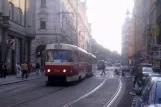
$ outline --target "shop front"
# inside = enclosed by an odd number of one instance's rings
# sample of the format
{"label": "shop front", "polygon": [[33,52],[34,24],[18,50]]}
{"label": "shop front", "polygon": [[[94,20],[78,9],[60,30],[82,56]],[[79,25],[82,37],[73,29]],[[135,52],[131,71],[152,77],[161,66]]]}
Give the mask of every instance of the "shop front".
{"label": "shop front", "polygon": [[8,36],[6,37],[6,41],[11,40],[13,40],[14,41],[13,46],[9,46],[9,45],[8,43],[7,53],[6,62],[9,75],[10,74],[14,74],[16,69],[15,66],[16,68],[16,63],[18,63],[22,64],[24,62],[29,62],[30,60],[30,48],[31,38],[28,38],[23,35],[10,31],[8,31]]}

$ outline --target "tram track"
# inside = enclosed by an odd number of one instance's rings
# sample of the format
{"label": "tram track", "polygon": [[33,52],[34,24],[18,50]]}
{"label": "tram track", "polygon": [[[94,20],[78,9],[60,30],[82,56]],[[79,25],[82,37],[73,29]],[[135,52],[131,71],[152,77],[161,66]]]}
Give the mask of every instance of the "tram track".
{"label": "tram track", "polygon": [[[69,107],[73,105],[83,99],[84,99],[98,90],[106,83],[107,79],[108,78],[104,79],[105,80],[91,91],[83,95],[75,100],[72,101],[68,103],[61,107]],[[58,107],[58,106],[57,105],[57,107]]]}
{"label": "tram track", "polygon": [[[105,79],[102,83],[91,91],[78,98],[77,99],[72,101],[68,103],[61,107],[72,107],[73,105],[86,98],[92,94],[93,94],[97,91],[106,83],[107,79]],[[105,107],[110,107],[116,99],[120,93],[122,88],[122,82],[120,78],[118,80],[119,84],[117,89],[113,95],[110,99],[110,100],[106,102],[108,103],[104,103],[106,104],[102,106]],[[57,107],[59,107],[58,105]]]}
{"label": "tram track", "polygon": [[[31,98],[23,101],[19,102],[18,103],[7,106],[8,107],[19,107],[21,105],[27,104],[27,103],[41,99],[45,97],[48,97],[50,95],[63,90],[69,88],[67,87],[63,87],[65,88],[60,88],[56,90],[48,92],[42,95]],[[25,94],[26,94],[26,93],[25,92]]]}
{"label": "tram track", "polygon": [[[30,85],[26,88],[27,87],[21,88],[19,89],[14,91],[14,92],[11,91],[8,93],[6,94],[8,95],[0,96],[0,100],[4,99],[8,97],[12,97],[17,95],[21,95],[22,94],[31,92],[39,89],[44,88],[42,87],[46,85],[40,85],[38,84],[42,84],[37,81],[35,84]],[[32,80],[30,81],[25,81],[28,82],[33,82],[31,81],[35,82],[36,81]],[[7,93],[5,91],[3,92],[4,91],[0,92],[0,94],[3,93]],[[16,85],[20,85],[23,83],[19,84]],[[36,83],[37,85],[38,86],[35,85]],[[5,84],[4,86],[6,87]],[[12,89],[11,87],[10,91],[11,89]],[[12,85],[13,85],[13,84],[12,83]],[[18,87],[19,87],[20,86],[18,86]],[[33,87],[32,88],[32,86],[33,86]],[[1,86],[1,88],[2,88],[2,87]]]}
{"label": "tram track", "polygon": [[[11,98],[8,99],[11,100],[15,98],[23,98],[23,99],[19,100],[21,101],[17,101],[13,102],[13,100],[11,103],[7,103],[7,106],[5,105],[2,107],[20,107],[24,106],[27,107],[33,104],[34,105],[36,106],[38,103],[39,102],[44,100],[44,99],[48,101],[49,101],[48,99],[55,97],[55,99],[58,94],[58,96],[62,94],[62,93],[69,92],[66,90],[70,90],[71,89],[70,86],[65,86],[67,87],[56,87],[59,89],[52,90],[51,91],[52,87],[50,88],[44,87],[41,88],[37,87],[28,92],[25,92],[23,95],[23,92],[21,92],[21,94],[10,96],[13,98],[9,99]],[[75,104],[91,95],[95,94],[96,90],[98,92],[101,87],[101,90],[109,78],[105,77],[107,78],[104,78],[104,80],[92,88],[91,87],[90,91],[86,91],[86,93],[78,94],[79,96],[76,95],[68,99],[62,100],[62,102],[59,100],[56,100],[57,102],[60,101],[59,103],[55,103],[57,104],[53,106],[56,107],[69,107],[74,105]],[[31,97],[24,98],[23,97],[23,96],[27,96],[26,95],[30,96],[31,95]],[[35,93],[37,89],[37,91],[40,91],[36,93]],[[42,92],[41,94],[37,94],[41,92]],[[33,93],[36,95],[32,95]],[[50,105],[49,103],[48,107]],[[66,91],[62,91],[63,90],[64,90]],[[75,99],[77,100],[72,100]],[[47,88],[47,90],[45,89]],[[60,97],[58,98],[60,99]],[[6,100],[5,98],[4,100]],[[108,105],[107,107],[109,107]],[[73,87],[72,88],[73,90]],[[13,97],[14,96],[16,97]]]}
{"label": "tram track", "polygon": [[116,91],[109,101],[102,107],[110,107],[112,105],[119,95],[121,91],[122,87],[122,83],[121,79],[118,79],[119,83],[119,85]]}
{"label": "tram track", "polygon": [[[11,95],[10,94],[3,97],[0,97],[0,100],[4,99],[8,97],[11,97],[24,94],[24,93],[24,91],[17,93],[15,93]],[[28,91],[27,89],[27,92],[25,94],[28,93],[30,93],[31,92],[42,88],[42,86],[38,87],[36,87]]]}

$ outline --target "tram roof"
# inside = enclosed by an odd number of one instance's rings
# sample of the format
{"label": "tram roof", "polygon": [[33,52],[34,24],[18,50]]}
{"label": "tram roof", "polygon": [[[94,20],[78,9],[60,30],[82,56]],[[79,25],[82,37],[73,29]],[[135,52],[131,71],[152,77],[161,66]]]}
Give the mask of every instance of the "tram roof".
{"label": "tram roof", "polygon": [[[87,51],[83,49],[78,47],[78,46],[68,44],[60,43],[55,43],[53,44],[47,44],[46,46],[46,50],[51,49],[62,49],[73,50],[77,50],[81,51],[85,53],[89,53]],[[55,46],[57,45],[58,46],[59,45],[61,47],[57,48]]]}
{"label": "tram roof", "polygon": [[94,58],[96,58],[96,56],[91,53],[88,53]]}

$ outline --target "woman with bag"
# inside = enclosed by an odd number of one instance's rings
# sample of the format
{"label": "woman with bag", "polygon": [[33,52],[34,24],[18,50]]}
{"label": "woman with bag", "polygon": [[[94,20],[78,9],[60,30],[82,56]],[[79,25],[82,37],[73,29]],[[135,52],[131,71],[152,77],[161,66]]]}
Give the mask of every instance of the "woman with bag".
{"label": "woman with bag", "polygon": [[21,67],[19,63],[17,63],[16,66],[16,74],[17,78],[20,78],[21,76]]}

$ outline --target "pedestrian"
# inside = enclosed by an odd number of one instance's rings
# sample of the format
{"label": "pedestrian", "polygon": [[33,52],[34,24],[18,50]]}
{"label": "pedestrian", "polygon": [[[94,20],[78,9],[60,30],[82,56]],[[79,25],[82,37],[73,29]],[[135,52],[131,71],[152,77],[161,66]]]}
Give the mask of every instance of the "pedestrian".
{"label": "pedestrian", "polygon": [[32,67],[33,66],[29,63],[27,63],[28,67],[28,74],[30,74]]}
{"label": "pedestrian", "polygon": [[1,66],[1,78],[6,78],[7,72],[7,68],[5,62],[3,62]]}
{"label": "pedestrian", "polygon": [[105,69],[106,67],[105,62],[102,62],[102,63],[101,67],[102,65],[101,69],[102,67],[102,71],[101,75],[104,75],[102,74],[106,75]]}
{"label": "pedestrian", "polygon": [[134,88],[136,84],[139,79],[141,79],[141,78],[143,74],[141,68],[139,67],[139,63],[136,67],[134,73],[135,71],[134,76],[133,86]]}
{"label": "pedestrian", "polygon": [[40,73],[40,64],[38,62],[36,65],[36,72],[38,76]]}
{"label": "pedestrian", "polygon": [[16,66],[16,74],[17,78],[20,78],[21,76],[21,71],[22,73],[21,68],[21,67],[19,63],[17,63]]}
{"label": "pedestrian", "polygon": [[26,62],[21,65],[22,71],[22,79],[23,79],[25,75],[26,79],[28,78],[28,66]]}

